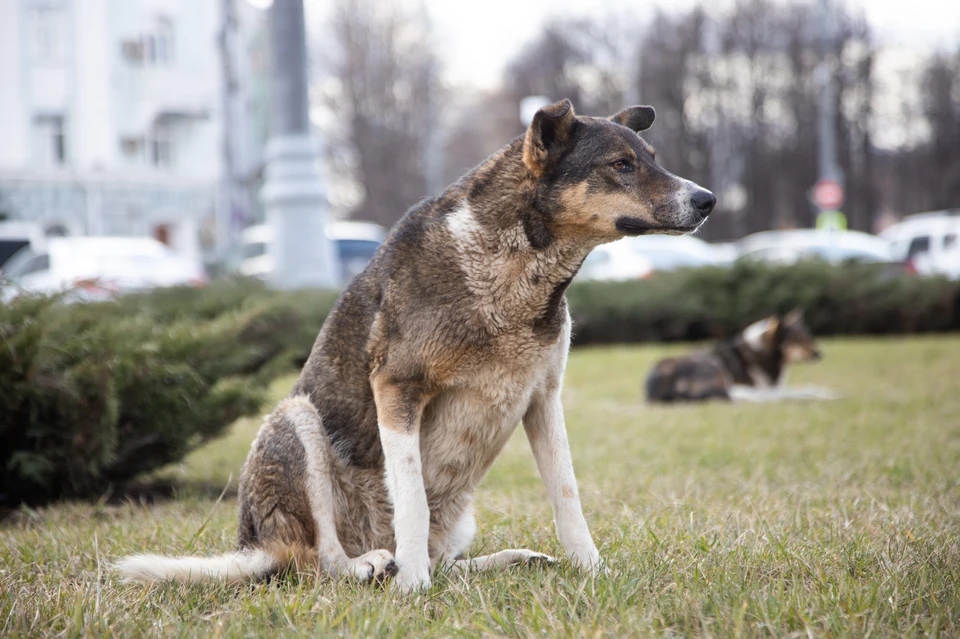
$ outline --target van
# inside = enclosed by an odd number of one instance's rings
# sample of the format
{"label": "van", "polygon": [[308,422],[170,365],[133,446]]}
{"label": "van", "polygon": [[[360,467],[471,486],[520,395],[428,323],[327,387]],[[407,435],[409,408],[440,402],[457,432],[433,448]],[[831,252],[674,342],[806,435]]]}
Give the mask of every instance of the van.
{"label": "van", "polygon": [[4,265],[21,249],[28,246],[35,246],[43,242],[44,236],[42,229],[38,224],[20,221],[2,221],[0,225],[0,273],[4,272]]}
{"label": "van", "polygon": [[906,216],[903,220],[882,231],[879,235],[891,243],[891,249],[895,258],[912,263],[919,273],[925,275],[946,274],[948,257],[955,253],[960,233],[960,209],[920,213]]}
{"label": "van", "polygon": [[[364,269],[386,237],[387,231],[381,226],[372,223],[348,221],[338,221],[327,224],[327,234],[336,249],[344,285],[349,282]],[[265,280],[269,280],[275,266],[274,256],[270,252],[269,248],[274,238],[274,229],[268,223],[248,227],[241,233],[241,260],[238,270],[241,274]]]}

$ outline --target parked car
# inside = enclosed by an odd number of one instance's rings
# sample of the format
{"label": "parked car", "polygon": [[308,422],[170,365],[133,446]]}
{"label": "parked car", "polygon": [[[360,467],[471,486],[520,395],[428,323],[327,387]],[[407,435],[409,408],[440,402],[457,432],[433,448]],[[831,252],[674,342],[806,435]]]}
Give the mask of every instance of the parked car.
{"label": "parked car", "polygon": [[4,265],[20,250],[25,247],[37,244],[43,241],[44,235],[40,226],[36,223],[17,221],[5,221],[0,223],[0,275],[6,270]]}
{"label": "parked car", "polygon": [[[364,269],[386,237],[387,231],[381,226],[371,223],[361,222],[339,221],[330,223],[327,227],[327,235],[333,242],[336,248],[344,283],[349,282]],[[242,274],[266,280],[273,271],[275,264],[274,258],[269,252],[269,246],[274,238],[274,230],[269,224],[251,226],[244,230],[241,237],[241,260],[238,269]]]}
{"label": "parked car", "polygon": [[802,229],[760,232],[745,237],[737,243],[741,258],[781,264],[793,264],[804,259],[819,259],[835,264],[851,260],[869,263],[895,263],[901,261],[894,258],[889,242],[876,236],[857,231]]}
{"label": "parked car", "polygon": [[159,241],[146,237],[54,237],[21,249],[7,263],[3,274],[11,280],[14,291],[50,293],[70,288],[73,297],[88,300],[108,299],[122,293],[146,290],[163,286],[186,285],[201,286],[207,281],[201,259],[177,255]]}
{"label": "parked car", "polygon": [[890,242],[895,259],[911,262],[921,274],[940,274],[949,275],[953,267],[951,252],[955,254],[960,234],[960,210],[945,210],[916,214],[907,216],[900,222],[889,227],[880,233],[880,237]]}
{"label": "parked car", "polygon": [[656,272],[703,266],[727,264],[731,261],[723,252],[707,242],[691,236],[672,236],[653,235],[649,236],[629,237],[595,248],[584,262],[579,275],[579,280],[626,280],[646,277]]}
{"label": "parked car", "polygon": [[949,247],[940,251],[920,253],[914,256],[910,261],[918,273],[922,274],[943,276],[953,280],[960,280],[960,244],[954,244]]}
{"label": "parked car", "polygon": [[723,249],[690,235],[678,236],[651,235],[626,238],[619,241],[626,243],[634,251],[641,254],[650,261],[654,271],[668,271],[685,268],[717,265],[732,262],[726,256]]}
{"label": "parked car", "polygon": [[647,258],[633,250],[622,240],[597,247],[585,259],[576,277],[577,281],[619,281],[641,279],[650,276],[653,272],[653,266]]}

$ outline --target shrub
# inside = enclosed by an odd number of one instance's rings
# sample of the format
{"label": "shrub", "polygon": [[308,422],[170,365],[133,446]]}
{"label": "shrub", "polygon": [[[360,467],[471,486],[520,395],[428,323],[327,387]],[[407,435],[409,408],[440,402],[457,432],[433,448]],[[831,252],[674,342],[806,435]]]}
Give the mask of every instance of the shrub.
{"label": "shrub", "polygon": [[[222,434],[235,418],[258,411],[269,379],[302,366],[335,299],[333,292],[277,292],[247,279],[221,281],[204,289],[171,288],[95,304],[60,304],[57,297],[22,297],[0,307],[0,494],[0,501],[12,502],[98,496],[112,483],[123,482],[181,458],[193,448]],[[810,328],[817,335],[911,333],[960,329],[960,282],[892,275],[886,269],[860,265],[831,266],[812,261],[787,268],[740,262],[731,268],[707,268],[659,274],[647,280],[616,283],[576,283],[568,291],[576,345],[704,339],[730,335],[762,316],[804,307]]]}
{"label": "shrub", "polygon": [[810,260],[793,266],[773,266],[741,261],[729,268],[701,268],[658,274],[644,281],[575,283],[568,292],[576,345],[657,341],[692,340],[721,337],[735,333],[749,323],[773,313],[785,313],[794,308],[804,308],[807,323],[815,335],[920,333],[960,329],[960,283],[938,278],[922,278],[893,273],[885,266],[854,264],[835,266]]}
{"label": "shrub", "polygon": [[125,297],[113,303],[61,304],[57,297],[20,297],[0,309],[0,501],[36,503],[62,497],[96,497],[108,487],[182,458],[191,449],[223,433],[236,418],[259,411],[269,379],[294,368],[306,355],[334,298],[329,294],[313,293],[303,296],[270,292],[250,282],[228,282],[206,290],[172,289]]}

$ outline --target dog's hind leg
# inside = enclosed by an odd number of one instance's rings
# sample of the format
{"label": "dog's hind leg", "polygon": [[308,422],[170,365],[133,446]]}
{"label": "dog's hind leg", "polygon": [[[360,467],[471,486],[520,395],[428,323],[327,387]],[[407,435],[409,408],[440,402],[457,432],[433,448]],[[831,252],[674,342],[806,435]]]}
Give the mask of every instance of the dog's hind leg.
{"label": "dog's hind leg", "polygon": [[331,575],[340,575],[365,580],[382,580],[396,572],[396,566],[392,554],[385,549],[374,550],[355,558],[348,558],[337,535],[335,505],[331,474],[335,463],[329,440],[323,429],[321,417],[307,397],[297,396],[284,401],[277,409],[277,415],[284,419],[292,426],[304,448],[306,457],[308,498],[317,533],[317,547],[321,569]]}
{"label": "dog's hind leg", "polygon": [[455,574],[474,572],[480,572],[492,569],[523,563],[556,563],[556,559],[548,555],[526,549],[508,549],[475,558],[457,560],[449,564],[450,571]]}
{"label": "dog's hind leg", "polygon": [[443,544],[440,554],[440,560],[443,566],[455,574],[483,571],[500,567],[523,563],[541,562],[552,563],[555,559],[545,554],[525,549],[510,549],[474,558],[459,559],[468,549],[476,533],[476,524],[472,508],[468,507]]}

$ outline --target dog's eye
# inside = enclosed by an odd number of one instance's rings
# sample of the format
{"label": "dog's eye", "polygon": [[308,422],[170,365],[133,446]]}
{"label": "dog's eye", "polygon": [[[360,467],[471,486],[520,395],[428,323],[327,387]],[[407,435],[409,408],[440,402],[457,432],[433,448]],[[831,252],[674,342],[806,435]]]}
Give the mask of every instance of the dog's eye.
{"label": "dog's eye", "polygon": [[619,160],[612,163],[613,168],[621,172],[629,172],[633,170],[633,166],[628,162],[624,160]]}

